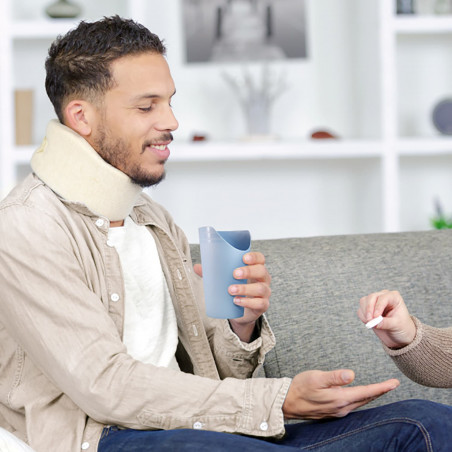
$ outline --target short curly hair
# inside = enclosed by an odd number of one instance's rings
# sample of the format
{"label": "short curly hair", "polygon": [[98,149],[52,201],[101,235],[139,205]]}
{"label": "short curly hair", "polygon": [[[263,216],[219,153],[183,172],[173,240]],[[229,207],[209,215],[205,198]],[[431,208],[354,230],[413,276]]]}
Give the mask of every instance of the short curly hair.
{"label": "short curly hair", "polygon": [[114,82],[110,69],[111,63],[124,56],[150,52],[166,55],[166,48],[158,36],[150,32],[146,27],[129,19],[125,19],[116,15],[111,17],[107,17],[95,22],[89,22],[81,21],[78,26],[62,36],[58,36],[49,49],[48,56],[45,63],[46,75],[45,87],[60,122],[64,124],[63,108],[66,101],[78,97],[90,100],[94,100],[114,86]]}

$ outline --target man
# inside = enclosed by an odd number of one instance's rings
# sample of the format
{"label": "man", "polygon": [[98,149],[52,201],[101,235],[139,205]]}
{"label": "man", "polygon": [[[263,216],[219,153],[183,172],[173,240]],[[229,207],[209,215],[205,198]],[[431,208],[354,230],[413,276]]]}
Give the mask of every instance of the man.
{"label": "man", "polygon": [[[415,401],[343,416],[396,387],[399,381],[392,380],[367,386],[344,388],[355,377],[350,370],[304,372],[291,379],[253,379],[275,339],[263,315],[269,305],[270,281],[262,254],[253,251],[244,257],[244,266],[235,270],[235,277],[249,283],[230,287],[236,302],[246,308],[243,318],[226,321],[205,318],[200,279],[192,270],[188,241],[166,211],[141,192],[142,188],[161,182],[173,132],[178,125],[170,106],[175,89],[160,40],[143,26],[116,16],[92,23],[83,23],[51,45],[46,63],[46,89],[60,121],[50,122],[43,143],[31,159],[33,173],[0,204],[1,295],[0,300],[0,426],[16,434],[38,451],[218,450],[297,450],[305,448],[320,450],[397,450],[424,451],[450,444],[450,438],[441,437],[452,417],[449,407]],[[340,418],[330,422],[284,426],[284,418],[321,419],[329,417]]]}

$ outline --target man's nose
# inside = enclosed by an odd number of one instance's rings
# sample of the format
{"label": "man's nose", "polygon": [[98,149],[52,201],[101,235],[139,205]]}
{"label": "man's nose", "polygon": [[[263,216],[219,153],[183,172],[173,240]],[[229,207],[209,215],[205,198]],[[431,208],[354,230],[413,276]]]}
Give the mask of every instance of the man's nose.
{"label": "man's nose", "polygon": [[160,119],[156,125],[156,128],[163,131],[173,131],[177,129],[179,125],[178,121],[177,120],[171,107],[169,106],[168,106]]}

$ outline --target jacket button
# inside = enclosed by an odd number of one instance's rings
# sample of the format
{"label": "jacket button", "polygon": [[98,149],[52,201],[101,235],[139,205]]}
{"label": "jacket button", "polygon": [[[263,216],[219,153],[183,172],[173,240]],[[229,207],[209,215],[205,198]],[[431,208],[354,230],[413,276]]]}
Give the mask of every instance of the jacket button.
{"label": "jacket button", "polygon": [[111,301],[115,302],[119,301],[120,297],[117,293],[112,293],[110,297]]}
{"label": "jacket button", "polygon": [[91,445],[87,442],[83,442],[85,443],[82,443],[81,448],[83,450],[87,450],[90,446]]}
{"label": "jacket button", "polygon": [[104,225],[105,221],[101,218],[98,218],[95,222],[96,226],[100,228]]}
{"label": "jacket button", "polygon": [[202,429],[203,425],[202,423],[198,421],[199,422],[195,422],[193,425],[193,428],[196,429]]}
{"label": "jacket button", "polygon": [[264,423],[263,421],[260,425],[260,430],[265,431],[269,430],[268,429],[268,423],[264,421]]}

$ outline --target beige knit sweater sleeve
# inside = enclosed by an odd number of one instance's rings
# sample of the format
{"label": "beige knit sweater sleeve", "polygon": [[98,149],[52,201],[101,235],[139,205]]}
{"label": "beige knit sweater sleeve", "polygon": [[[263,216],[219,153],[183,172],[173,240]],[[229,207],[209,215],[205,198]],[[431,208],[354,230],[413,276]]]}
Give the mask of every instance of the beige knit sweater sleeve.
{"label": "beige knit sweater sleeve", "polygon": [[419,384],[432,387],[452,388],[452,328],[435,328],[424,324],[414,317],[413,317],[417,330],[416,336],[412,343],[407,346],[400,349],[391,349],[383,345],[387,354],[391,357],[400,370],[408,377]]}

